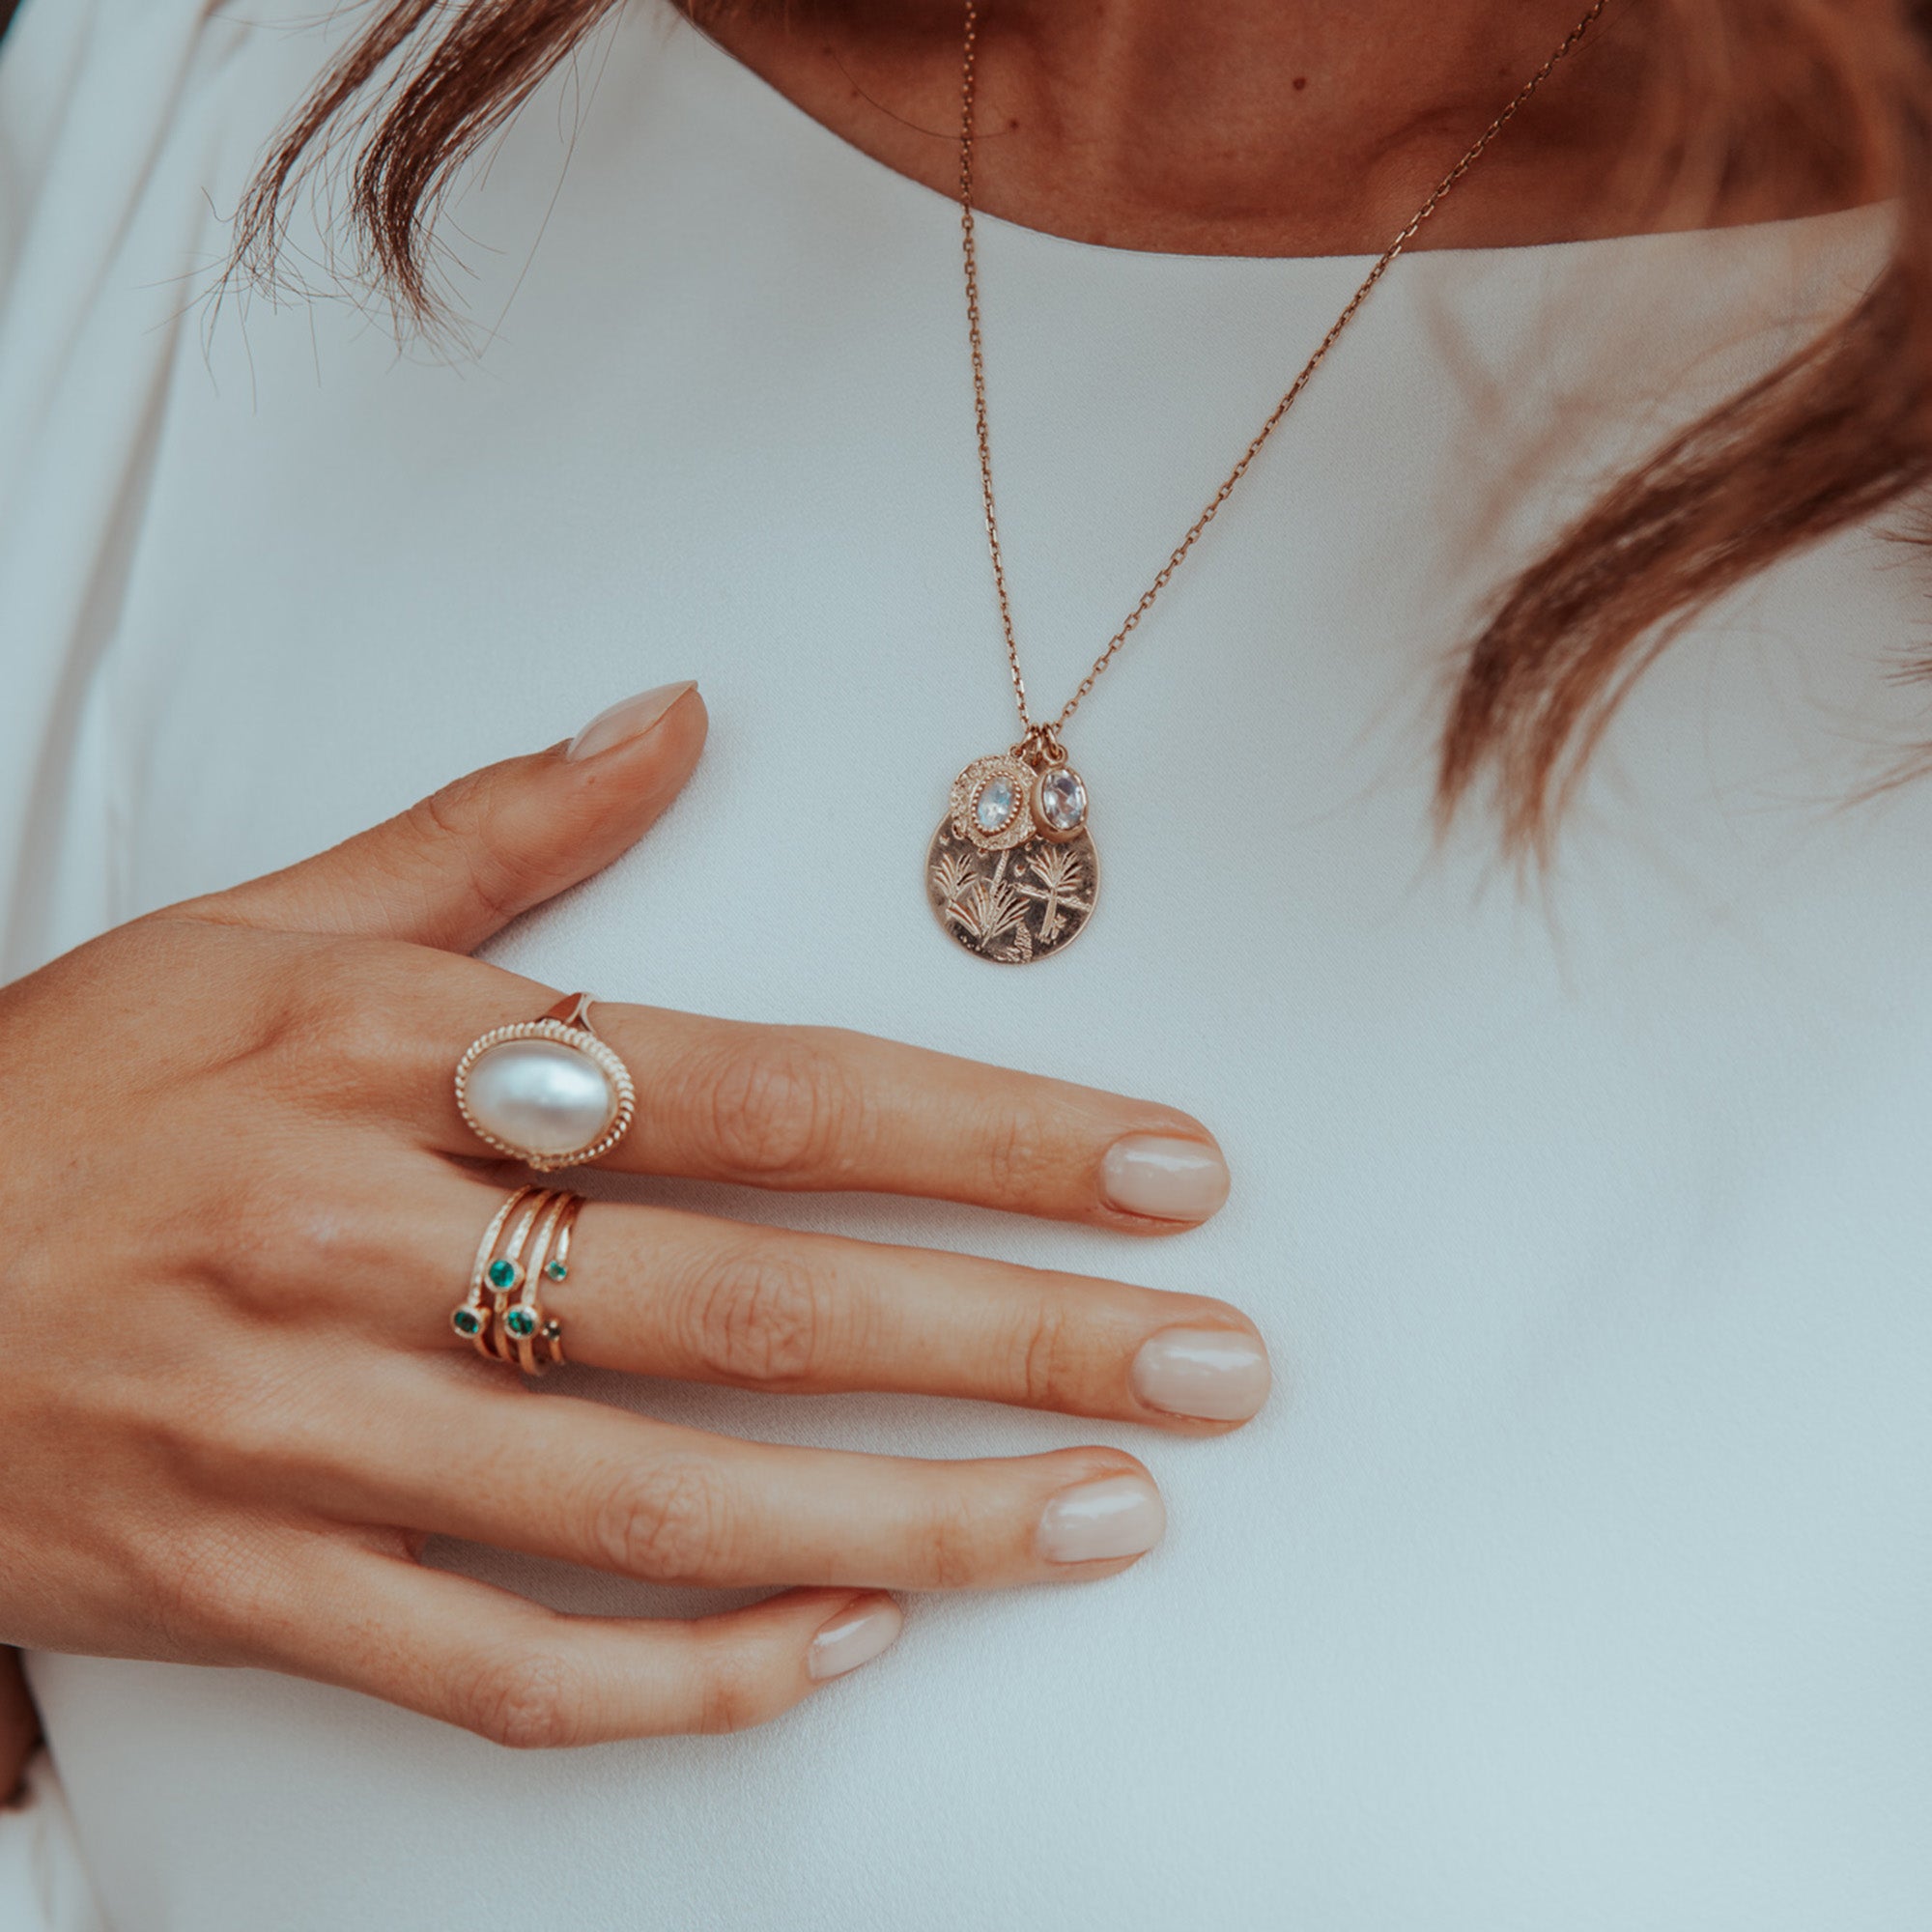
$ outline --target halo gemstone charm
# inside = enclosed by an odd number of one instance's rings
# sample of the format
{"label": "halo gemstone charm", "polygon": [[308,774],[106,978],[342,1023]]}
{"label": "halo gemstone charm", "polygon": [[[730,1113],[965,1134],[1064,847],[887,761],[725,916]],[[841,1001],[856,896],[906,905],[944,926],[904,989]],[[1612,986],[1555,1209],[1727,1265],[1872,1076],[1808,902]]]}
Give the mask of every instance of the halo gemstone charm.
{"label": "halo gemstone charm", "polygon": [[981,851],[992,852],[1015,849],[1036,832],[1027,804],[1036,781],[1036,771],[1020,757],[1008,753],[979,758],[954,780],[949,802],[949,819],[956,836]]}

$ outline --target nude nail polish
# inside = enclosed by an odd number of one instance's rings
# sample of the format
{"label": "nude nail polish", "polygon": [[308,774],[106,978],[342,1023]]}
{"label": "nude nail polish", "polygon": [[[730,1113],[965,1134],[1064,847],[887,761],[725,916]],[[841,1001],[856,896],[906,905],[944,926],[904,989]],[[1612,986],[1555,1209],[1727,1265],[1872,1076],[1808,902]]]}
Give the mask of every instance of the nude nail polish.
{"label": "nude nail polish", "polygon": [[847,1673],[877,1658],[896,1640],[903,1628],[903,1613],[889,1600],[877,1601],[845,1612],[823,1627],[812,1639],[807,1654],[808,1672],[814,1680],[825,1681]]}
{"label": "nude nail polish", "polygon": [[696,687],[695,680],[684,680],[660,686],[626,698],[596,715],[571,741],[564,755],[571,760],[586,759],[642,735],[658,723],[678,699]]}
{"label": "nude nail polish", "polygon": [[1124,1475],[1083,1483],[1064,1491],[1048,1503],[1037,1529],[1037,1548],[1045,1561],[1069,1564],[1140,1555],[1160,1542],[1166,1522],[1163,1501],[1151,1483],[1140,1476]]}
{"label": "nude nail polish", "polygon": [[1215,1421],[1246,1420],[1264,1406],[1271,1387],[1271,1372],[1265,1349],[1257,1338],[1243,1331],[1175,1327],[1157,1332],[1142,1345],[1131,1363],[1130,1383],[1135,1396],[1149,1406],[1172,1415]]}
{"label": "nude nail polish", "polygon": [[1219,1152],[1211,1146],[1179,1137],[1141,1134],[1120,1140],[1107,1151],[1100,1167],[1100,1186],[1105,1201],[1117,1209],[1154,1218],[1190,1222],[1206,1221],[1225,1203],[1229,1190],[1229,1173]]}

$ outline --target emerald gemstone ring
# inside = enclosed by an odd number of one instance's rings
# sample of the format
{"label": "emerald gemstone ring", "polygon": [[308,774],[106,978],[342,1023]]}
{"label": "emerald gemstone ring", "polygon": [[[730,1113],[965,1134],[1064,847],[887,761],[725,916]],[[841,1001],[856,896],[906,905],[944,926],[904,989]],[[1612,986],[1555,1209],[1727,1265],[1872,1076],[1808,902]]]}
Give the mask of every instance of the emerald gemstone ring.
{"label": "emerald gemstone ring", "polygon": [[583,1198],[566,1190],[528,1185],[516,1188],[497,1208],[478,1246],[467,1295],[449,1316],[452,1331],[486,1357],[536,1376],[564,1361],[561,1322],[541,1305],[540,1284],[561,1284],[570,1278],[570,1246]]}

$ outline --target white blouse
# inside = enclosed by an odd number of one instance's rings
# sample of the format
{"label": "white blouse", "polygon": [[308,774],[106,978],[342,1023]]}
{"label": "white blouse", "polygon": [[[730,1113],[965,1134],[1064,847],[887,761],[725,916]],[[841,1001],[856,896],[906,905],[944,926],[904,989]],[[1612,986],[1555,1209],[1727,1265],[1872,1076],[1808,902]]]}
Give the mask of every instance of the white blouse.
{"label": "white blouse", "polygon": [[[1073,726],[1107,893],[1065,958],[1009,972],[949,946],[923,902],[921,863],[954,771],[1014,735],[980,522],[953,207],[822,129],[655,0],[639,0],[527,108],[461,198],[447,235],[474,353],[398,352],[363,303],[208,297],[241,185],[329,43],[303,0],[29,0],[0,61],[0,911],[14,973],[128,915],[296,860],[485,760],[555,740],[625,692],[696,675],[715,723],[698,779],[644,846],[492,949],[551,983],[739,1016],[838,1023],[1161,1098],[1198,1111],[1229,1149],[1236,1191],[1211,1227],[1159,1245],[931,1205],[634,1183],[633,1195],[1221,1293],[1256,1315],[1280,1372],[1270,1409],[1226,1441],[890,1396],[793,1399],[576,1374],[574,1392],[753,1436],[947,1457],[1113,1438],[1147,1459],[1170,1503],[1166,1545],[1112,1583],[917,1600],[894,1654],[759,1732],[520,1756],[352,1694],[261,1674],[47,1656],[31,1661],[82,1855],[117,1932],[319,1932],[366,1926],[836,1932],[1219,1928],[1875,1932],[1932,1920],[1932,785],[1848,804],[1932,723],[1899,664],[1932,633],[1921,566],[1872,529],[1791,558],[1695,626],[1641,682],[1605,743],[1547,884],[1514,879],[1480,814],[1432,844],[1431,754],[1457,652],[1493,590],[1605,475],[1856,298],[1885,253],[1883,211],[1720,233],[1412,256],[1398,265]],[[1196,258],[1112,250],[981,222],[993,429],[1017,613],[1035,688],[1068,692],[1364,271],[1360,260]],[[452,1546],[435,1558],[569,1606],[652,1610],[730,1602]]]}

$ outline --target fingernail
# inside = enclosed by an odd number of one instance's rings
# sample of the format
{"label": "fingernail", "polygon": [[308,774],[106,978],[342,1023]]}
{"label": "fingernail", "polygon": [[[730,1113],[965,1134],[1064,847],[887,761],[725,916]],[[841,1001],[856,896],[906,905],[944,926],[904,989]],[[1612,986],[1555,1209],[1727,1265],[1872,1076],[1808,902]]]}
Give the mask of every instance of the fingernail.
{"label": "fingernail", "polygon": [[903,1629],[903,1614],[890,1599],[874,1601],[859,1608],[847,1611],[819,1630],[808,1649],[808,1671],[814,1680],[825,1681],[849,1672],[878,1657],[895,1641]]}
{"label": "fingernail", "polygon": [[1176,1328],[1160,1331],[1142,1345],[1133,1359],[1130,1377],[1133,1392],[1145,1405],[1173,1415],[1216,1421],[1245,1420],[1263,1407],[1271,1387],[1271,1372],[1265,1350],[1257,1339],[1241,1331]]}
{"label": "fingernail", "polygon": [[1159,1218],[1194,1222],[1208,1219],[1225,1203],[1229,1189],[1229,1171],[1217,1151],[1199,1142],[1169,1136],[1134,1135],[1113,1144],[1101,1161],[1100,1188],[1107,1203],[1119,1210]]}
{"label": "fingernail", "polygon": [[597,715],[571,740],[565,754],[569,760],[582,760],[634,739],[651,728],[680,697],[696,688],[696,680],[685,680],[657,687],[618,702]]}
{"label": "fingernail", "polygon": [[1075,1563],[1140,1555],[1161,1541],[1165,1526],[1165,1510],[1158,1492],[1143,1477],[1125,1475],[1080,1484],[1060,1493],[1047,1505],[1040,1521],[1037,1543],[1041,1556],[1050,1563]]}

